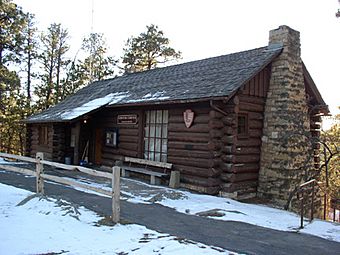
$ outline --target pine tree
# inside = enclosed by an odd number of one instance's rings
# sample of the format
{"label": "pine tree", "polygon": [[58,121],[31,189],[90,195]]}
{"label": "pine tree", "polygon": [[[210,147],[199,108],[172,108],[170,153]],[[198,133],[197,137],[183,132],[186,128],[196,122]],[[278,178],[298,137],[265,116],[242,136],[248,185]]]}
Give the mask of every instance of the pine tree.
{"label": "pine tree", "polygon": [[155,68],[160,64],[164,64],[170,61],[177,59],[181,57],[181,52],[176,50],[169,46],[170,42],[168,38],[165,37],[163,31],[159,30],[156,25],[151,24],[151,25],[146,27],[147,31],[142,33],[136,37],[132,37],[127,40],[126,45],[124,49],[124,54],[122,58],[122,63],[126,65],[124,65],[124,69],[127,73],[143,71],[148,70]]}
{"label": "pine tree", "polygon": [[86,80],[90,83],[91,82],[100,80],[111,77],[113,76],[115,67],[117,62],[113,57],[107,55],[108,51],[105,38],[104,38],[103,34],[97,33],[91,33],[88,37],[83,39],[82,49],[87,53],[87,57],[82,61],[81,66],[82,71],[84,74],[84,80]]}
{"label": "pine tree", "polygon": [[62,28],[60,24],[52,23],[46,33],[42,33],[40,38],[42,46],[42,51],[39,57],[42,67],[43,72],[40,76],[41,82],[39,86],[37,87],[35,92],[39,99],[36,106],[40,109],[46,109],[53,105],[57,104],[61,99],[62,92],[61,83],[61,75],[64,70],[69,62],[65,55],[69,49],[69,46],[67,42],[68,38],[68,32],[66,29]]}
{"label": "pine tree", "polygon": [[24,107],[24,102],[26,102],[26,97],[22,93],[22,91],[19,77],[16,71],[10,69],[19,64],[23,53],[25,35],[24,30],[28,23],[27,16],[22,10],[21,7],[19,7],[10,0],[2,0],[0,6],[0,133],[1,137],[0,142],[0,151],[4,151],[10,153],[24,153],[24,138],[23,125],[20,121],[25,114],[26,108]]}

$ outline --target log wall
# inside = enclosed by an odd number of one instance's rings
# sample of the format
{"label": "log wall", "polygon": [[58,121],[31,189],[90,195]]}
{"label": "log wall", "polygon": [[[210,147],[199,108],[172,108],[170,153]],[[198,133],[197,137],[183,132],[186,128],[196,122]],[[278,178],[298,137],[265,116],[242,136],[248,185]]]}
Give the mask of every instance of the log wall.
{"label": "log wall", "polygon": [[[242,87],[234,97],[225,105],[225,111],[229,110],[229,116],[224,116],[222,119],[225,125],[224,129],[223,146],[221,159],[222,161],[222,168],[221,179],[223,182],[221,190],[221,195],[238,198],[247,198],[256,196],[260,164],[261,142],[263,123],[263,118],[265,99],[269,84],[269,68],[267,67]],[[238,134],[237,125],[238,115],[247,116],[247,134]]]}
{"label": "log wall", "polygon": [[[222,123],[212,123],[210,115],[210,108],[208,103],[203,103],[199,104],[182,105],[177,108],[169,108],[169,115],[168,138],[168,162],[173,164],[173,168],[181,172],[181,186],[200,192],[211,194],[215,194],[219,191],[221,182],[219,176],[219,161],[210,146],[212,137],[218,138],[222,134],[217,134],[218,131],[214,129],[215,125],[219,125]],[[183,112],[187,109],[194,111],[194,120],[192,126],[188,128],[185,125],[183,117]]]}
{"label": "log wall", "polygon": [[[30,157],[34,157],[35,158],[37,152],[43,152],[44,154],[44,158],[47,160],[52,160],[53,158],[53,125],[51,124],[39,125],[41,124],[33,124],[29,126],[30,142],[30,148],[27,152]],[[47,140],[47,144],[43,145],[39,143],[39,128],[43,126],[46,126],[48,131]]]}

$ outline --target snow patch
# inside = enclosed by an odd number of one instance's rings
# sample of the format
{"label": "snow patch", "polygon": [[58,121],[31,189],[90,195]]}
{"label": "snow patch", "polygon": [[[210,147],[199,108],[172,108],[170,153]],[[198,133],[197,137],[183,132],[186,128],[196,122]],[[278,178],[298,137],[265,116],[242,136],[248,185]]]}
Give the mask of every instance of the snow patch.
{"label": "snow patch", "polygon": [[129,96],[128,92],[119,92],[115,93],[111,93],[104,97],[95,99],[88,102],[76,108],[61,114],[61,118],[65,120],[71,120],[75,118],[79,117],[85,114],[101,107],[105,105],[110,104],[109,105],[117,103],[121,101],[125,98]]}
{"label": "snow patch", "polygon": [[220,248],[213,247],[183,239],[178,238],[165,233],[160,233],[150,230],[143,226],[133,224],[129,225],[125,225],[117,224],[113,226],[102,225],[100,220],[104,220],[93,212],[83,207],[78,207],[66,201],[47,198],[32,197],[19,205],[17,204],[34,193],[6,185],[0,183],[0,224],[1,228],[0,235],[0,254],[97,254],[137,254],[141,255],[152,254],[210,254],[215,255],[230,254],[238,255],[233,252],[229,252]]}
{"label": "snow patch", "polygon": [[164,96],[166,93],[166,91],[159,91],[152,94],[153,93],[148,93],[141,98],[139,99],[132,99],[127,101],[127,103],[145,102],[148,101],[160,101],[170,99],[170,97],[168,96]]}

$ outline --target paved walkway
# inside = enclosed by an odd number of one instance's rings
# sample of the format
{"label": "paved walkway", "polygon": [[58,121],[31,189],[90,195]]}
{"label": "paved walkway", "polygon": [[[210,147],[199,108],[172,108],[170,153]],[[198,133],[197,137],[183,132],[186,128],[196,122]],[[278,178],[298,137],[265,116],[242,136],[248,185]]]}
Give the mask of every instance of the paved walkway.
{"label": "paved walkway", "polygon": [[[340,243],[305,234],[293,233],[269,229],[240,222],[223,221],[179,213],[173,209],[157,204],[138,204],[121,201],[121,215],[124,221],[143,225],[150,229],[203,243],[207,245],[213,245],[244,254],[281,255],[286,254],[307,255],[305,254],[316,255],[339,254],[340,248]],[[76,204],[81,205],[102,215],[110,215],[111,209],[111,200],[108,198],[78,191],[69,187],[49,183],[45,183],[45,193],[50,196],[57,196]],[[0,171],[0,182],[6,184],[35,192],[35,178],[25,177],[23,175],[2,171]]]}

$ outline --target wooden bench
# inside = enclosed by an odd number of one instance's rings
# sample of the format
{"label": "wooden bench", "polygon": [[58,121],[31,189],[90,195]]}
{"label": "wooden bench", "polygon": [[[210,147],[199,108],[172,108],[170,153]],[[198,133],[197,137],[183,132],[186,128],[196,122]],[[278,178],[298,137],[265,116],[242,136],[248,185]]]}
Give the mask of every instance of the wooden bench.
{"label": "wooden bench", "polygon": [[[172,164],[168,163],[152,161],[143,159],[129,157],[125,157],[124,160],[125,163],[128,163],[128,166],[124,165],[122,167],[122,177],[129,177],[129,172],[141,173],[142,174],[149,175],[150,177],[150,184],[155,185],[159,185],[162,177],[165,177],[170,175],[166,173],[167,170],[171,170],[172,166]],[[152,169],[148,169],[148,167],[162,168],[163,172],[164,173],[152,171]]]}

